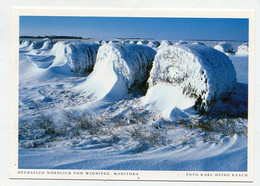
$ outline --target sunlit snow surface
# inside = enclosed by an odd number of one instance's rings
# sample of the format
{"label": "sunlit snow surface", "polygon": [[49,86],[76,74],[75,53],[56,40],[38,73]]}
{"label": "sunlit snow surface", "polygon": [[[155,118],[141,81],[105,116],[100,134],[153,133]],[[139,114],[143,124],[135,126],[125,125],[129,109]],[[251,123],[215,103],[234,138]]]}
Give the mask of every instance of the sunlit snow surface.
{"label": "sunlit snow surface", "polygon": [[[247,171],[247,120],[248,76],[248,55],[245,45],[240,48],[240,52],[226,55],[230,58],[236,70],[237,82],[236,88],[227,100],[220,100],[212,109],[214,113],[223,113],[217,116],[213,114],[210,118],[202,116],[193,109],[194,99],[184,96],[182,92],[167,84],[160,84],[145,92],[138,92],[135,87],[137,80],[140,84],[148,78],[143,69],[150,68],[148,63],[142,64],[140,60],[145,58],[150,60],[160,48],[151,48],[152,45],[139,42],[138,47],[118,48],[102,45],[101,52],[96,56],[103,54],[103,62],[94,66],[93,72],[77,73],[73,70],[71,64],[78,67],[83,64],[76,62],[83,59],[86,64],[90,64],[90,54],[83,56],[82,49],[86,46],[94,46],[86,41],[62,41],[54,42],[46,40],[40,42],[26,41],[20,45],[19,68],[19,168],[30,169],[44,169],[133,170],[220,171]],[[219,43],[216,41],[202,41],[208,46],[213,47]],[[233,50],[244,43],[241,42],[232,42]],[[205,128],[202,124],[212,121],[214,125]],[[135,60],[139,60],[139,66],[131,65]],[[138,53],[131,55],[127,54],[136,49]],[[128,87],[132,87],[131,91],[127,93]],[[82,121],[83,125],[76,125]],[[87,52],[93,49],[88,47]],[[174,43],[179,41],[170,41]],[[188,42],[190,44],[196,41]]]}

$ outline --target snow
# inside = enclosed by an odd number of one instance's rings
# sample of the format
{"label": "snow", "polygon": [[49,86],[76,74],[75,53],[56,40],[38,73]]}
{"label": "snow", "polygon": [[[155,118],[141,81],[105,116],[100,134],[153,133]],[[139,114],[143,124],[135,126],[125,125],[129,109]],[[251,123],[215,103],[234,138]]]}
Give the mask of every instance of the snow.
{"label": "snow", "polygon": [[232,53],[233,51],[233,47],[230,43],[226,42],[221,42],[217,45],[213,47],[221,52],[228,53]]}
{"label": "snow", "polygon": [[[162,47],[154,49],[148,46],[129,44],[132,40],[125,44],[96,44],[95,40],[91,43],[80,40],[66,40],[60,41],[31,39],[20,44],[19,65],[19,168],[30,169],[70,169],[101,170],[144,170],[199,171],[247,171],[247,152],[248,58],[248,54],[226,54],[219,52],[212,48],[200,44],[167,46],[169,42],[162,42]],[[203,98],[205,103],[214,100],[214,104],[208,105],[210,115],[202,115],[192,107],[198,102],[196,96],[201,95],[203,91],[207,91]],[[43,45],[34,49],[28,46],[35,41]],[[95,66],[92,72],[81,74],[87,67]],[[202,41],[209,46],[215,46],[217,41]],[[96,56],[95,64],[91,63],[90,53]],[[233,49],[242,44],[241,42],[232,42]],[[189,82],[194,91],[194,95],[187,90]],[[55,43],[51,48],[50,43]]]}
{"label": "snow", "polygon": [[227,56],[209,47],[201,45],[175,45],[173,46],[165,47],[157,52],[148,82],[149,84],[149,89],[154,89],[157,84],[164,83],[162,84],[168,83],[175,87],[176,91],[178,89],[177,95],[181,94],[193,98],[199,108],[206,111],[210,109],[211,102],[218,99],[225,98],[234,88],[236,84],[236,73],[233,65]]}

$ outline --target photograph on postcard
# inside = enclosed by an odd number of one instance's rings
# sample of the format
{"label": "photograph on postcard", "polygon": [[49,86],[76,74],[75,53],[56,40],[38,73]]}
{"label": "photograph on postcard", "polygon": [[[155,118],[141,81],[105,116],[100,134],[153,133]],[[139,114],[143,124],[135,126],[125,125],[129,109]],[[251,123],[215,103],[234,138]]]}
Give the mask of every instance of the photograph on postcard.
{"label": "photograph on postcard", "polygon": [[18,169],[27,170],[82,170],[145,171],[188,171],[241,172],[248,173],[248,120],[249,18],[153,17],[95,16],[53,16],[19,15],[19,44],[18,145]]}

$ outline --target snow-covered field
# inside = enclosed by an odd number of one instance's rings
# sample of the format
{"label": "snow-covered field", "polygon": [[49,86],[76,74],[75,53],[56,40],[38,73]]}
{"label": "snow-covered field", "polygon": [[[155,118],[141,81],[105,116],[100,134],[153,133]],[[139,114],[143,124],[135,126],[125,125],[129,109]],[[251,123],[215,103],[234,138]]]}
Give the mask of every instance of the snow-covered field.
{"label": "snow-covered field", "polygon": [[128,170],[228,171],[247,171],[247,124],[248,84],[248,45],[241,42],[221,42],[215,41],[171,41],[121,40],[101,41],[72,40],[54,41],[49,39],[39,40],[21,40],[19,58],[19,169],[53,169]]}

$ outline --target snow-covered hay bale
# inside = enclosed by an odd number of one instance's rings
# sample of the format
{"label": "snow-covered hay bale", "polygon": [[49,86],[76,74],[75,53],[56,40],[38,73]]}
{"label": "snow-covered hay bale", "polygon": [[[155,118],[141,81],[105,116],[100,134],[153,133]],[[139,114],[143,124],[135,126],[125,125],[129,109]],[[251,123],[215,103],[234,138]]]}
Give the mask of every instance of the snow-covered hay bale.
{"label": "snow-covered hay bale", "polygon": [[213,47],[221,52],[228,53],[233,53],[233,48],[231,44],[227,42],[221,42],[217,45]]}
{"label": "snow-covered hay bale", "polygon": [[236,54],[243,55],[248,55],[248,43],[243,43],[242,45],[238,46]]}
{"label": "snow-covered hay bale", "polygon": [[39,48],[39,47],[36,41],[33,41],[28,48],[30,50],[40,49]]}
{"label": "snow-covered hay bale", "polygon": [[98,41],[93,42],[97,44],[102,44],[102,40],[100,40]]}
{"label": "snow-covered hay bale", "polygon": [[29,40],[26,40],[22,41],[22,42],[20,46],[20,48],[22,48],[29,47],[31,43],[31,41]]}
{"label": "snow-covered hay bale", "polygon": [[145,40],[141,40],[136,43],[136,44],[141,45],[145,45],[149,43],[149,41]]}
{"label": "snow-covered hay bale", "polygon": [[45,41],[42,47],[41,48],[41,49],[46,50],[51,49],[53,45],[53,43],[49,40],[47,41]]}
{"label": "snow-covered hay bale", "polygon": [[151,47],[156,48],[160,45],[160,42],[158,41],[150,41],[147,46]]}
{"label": "snow-covered hay bale", "polygon": [[201,42],[195,41],[197,42],[191,43],[197,45],[202,45],[206,46],[207,45]]}
{"label": "snow-covered hay bale", "polygon": [[96,59],[97,52],[100,45],[88,43],[88,44],[85,43],[83,44],[70,43],[66,45],[67,49],[66,50],[66,55],[68,59],[68,64],[70,67],[71,71],[76,72],[74,73],[85,74],[91,72],[93,69]]}
{"label": "snow-covered hay bale", "polygon": [[180,42],[176,42],[175,45],[182,45],[189,44],[185,41],[178,41]]}
{"label": "snow-covered hay bale", "polygon": [[[194,100],[193,101],[192,105],[200,111],[208,111],[213,101],[218,99],[225,98],[234,88],[236,84],[236,73],[233,64],[226,55],[210,47],[199,45],[174,45],[172,46],[166,47],[159,50],[155,57],[153,67],[150,74],[150,77],[148,81],[149,85],[149,91],[159,85],[172,86],[174,89],[168,97],[179,97],[176,95],[181,95],[185,97],[183,103],[186,98]],[[181,98],[176,98],[178,102]]]}
{"label": "snow-covered hay bale", "polygon": [[114,99],[126,94],[143,89],[147,81],[154,57],[156,53],[152,48],[140,45],[127,44],[112,44],[108,45],[102,45],[98,51],[96,63],[93,71],[88,77],[85,83],[81,86],[86,90],[91,93],[91,95],[97,98],[109,97]]}
{"label": "snow-covered hay bale", "polygon": [[138,40],[132,40],[128,43],[133,44],[137,44]]}
{"label": "snow-covered hay bale", "polygon": [[129,40],[124,40],[123,43],[128,44],[132,41]]}
{"label": "snow-covered hay bale", "polygon": [[120,43],[119,40],[112,40],[107,43],[109,44],[119,44]]}
{"label": "snow-covered hay bale", "polygon": [[55,56],[54,62],[53,63],[51,67],[64,67],[62,68],[64,71],[68,71],[73,72],[77,74],[85,74],[91,72],[93,69],[96,59],[97,52],[100,45],[96,44],[88,43],[68,43],[61,41],[53,45],[52,52]]}
{"label": "snow-covered hay bale", "polygon": [[173,45],[172,42],[171,42],[167,40],[162,40],[160,45],[159,48],[167,46]]}
{"label": "snow-covered hay bale", "polygon": [[109,41],[103,40],[101,43],[101,45],[107,44]]}

